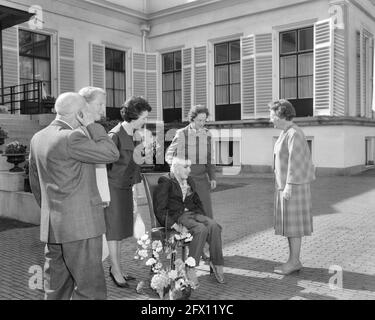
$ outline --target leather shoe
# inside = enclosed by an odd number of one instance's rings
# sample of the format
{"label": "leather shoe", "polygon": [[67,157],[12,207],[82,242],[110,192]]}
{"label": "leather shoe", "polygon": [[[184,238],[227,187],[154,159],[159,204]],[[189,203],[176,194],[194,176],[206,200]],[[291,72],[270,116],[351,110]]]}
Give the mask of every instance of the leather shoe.
{"label": "leather shoe", "polygon": [[223,270],[223,266],[218,266],[214,265],[210,260],[210,273],[215,275],[215,277],[218,283],[223,284],[225,283],[224,275]]}
{"label": "leather shoe", "polygon": [[114,283],[119,287],[124,288],[129,288],[129,285],[126,281],[122,283],[123,282],[118,282],[114,276],[111,271],[111,266],[109,269],[109,274]]}
{"label": "leather shoe", "polygon": [[122,274],[124,279],[127,281],[136,280],[136,278],[130,275],[125,273],[126,274]]}
{"label": "leather shoe", "polygon": [[301,263],[300,262],[297,264],[287,268],[283,268],[283,266],[276,267],[274,270],[274,271],[276,274],[285,275],[289,275],[295,272],[299,272],[302,268],[303,267]]}

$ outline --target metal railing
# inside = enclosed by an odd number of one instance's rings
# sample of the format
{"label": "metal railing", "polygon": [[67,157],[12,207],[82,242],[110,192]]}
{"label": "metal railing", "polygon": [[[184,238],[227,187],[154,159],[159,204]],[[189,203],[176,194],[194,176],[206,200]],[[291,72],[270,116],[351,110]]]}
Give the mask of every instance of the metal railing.
{"label": "metal railing", "polygon": [[26,83],[24,84],[11,86],[1,89],[1,100],[0,100],[3,105],[8,107],[8,111],[12,114],[18,113],[19,110],[21,114],[35,114],[50,113],[54,105],[54,99],[47,100],[43,98],[43,81],[37,81],[35,82]]}

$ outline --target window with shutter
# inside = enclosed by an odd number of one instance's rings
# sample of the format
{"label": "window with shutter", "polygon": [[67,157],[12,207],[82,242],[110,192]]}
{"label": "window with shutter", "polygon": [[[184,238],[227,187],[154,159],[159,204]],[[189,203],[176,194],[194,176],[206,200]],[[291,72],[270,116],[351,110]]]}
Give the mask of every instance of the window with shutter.
{"label": "window with shutter", "polygon": [[74,59],[75,55],[74,39],[65,38],[63,37],[59,37],[59,92],[61,93],[71,91],[76,91],[75,84],[75,63]]}
{"label": "window with shutter", "polygon": [[91,85],[97,87],[105,89],[105,48],[103,45],[90,43],[90,62],[91,66],[90,75],[90,81]]}

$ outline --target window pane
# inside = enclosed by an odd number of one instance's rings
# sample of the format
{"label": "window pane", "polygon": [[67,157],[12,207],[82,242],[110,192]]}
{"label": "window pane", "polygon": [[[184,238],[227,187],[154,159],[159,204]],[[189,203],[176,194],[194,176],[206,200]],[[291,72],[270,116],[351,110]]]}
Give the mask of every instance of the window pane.
{"label": "window pane", "polygon": [[113,69],[117,71],[125,71],[124,62],[124,52],[122,52],[117,50],[113,50]]}
{"label": "window pane", "polygon": [[125,90],[125,73],[121,72],[114,72],[114,79],[115,83],[114,84],[114,88],[117,89]]}
{"label": "window pane", "polygon": [[181,51],[177,51],[176,53],[175,51],[175,70],[181,70]]}
{"label": "window pane", "polygon": [[113,94],[113,90],[108,88],[106,88],[106,101],[107,99],[106,103],[107,107],[114,107]]}
{"label": "window pane", "polygon": [[113,51],[111,49],[105,48],[105,57],[106,65],[106,69],[108,69],[112,70],[113,68]]}
{"label": "window pane", "polygon": [[181,89],[181,72],[176,72],[175,75],[175,85],[174,89],[177,90],[177,89]]}
{"label": "window pane", "polygon": [[114,107],[120,108],[124,102],[125,98],[125,92],[122,90],[115,90],[114,92],[115,96],[115,100]]}
{"label": "window pane", "polygon": [[164,74],[162,75],[163,81],[163,86],[162,90],[166,91],[169,90],[173,90],[173,73],[167,73],[169,74]]}
{"label": "window pane", "polygon": [[290,99],[290,98],[295,99],[296,99],[296,78],[289,78],[287,79],[281,79],[281,86],[280,84],[281,90],[281,98]]}
{"label": "window pane", "polygon": [[216,88],[215,86],[216,105],[224,104],[228,104],[229,99],[228,98],[228,86],[217,86]]}
{"label": "window pane", "polygon": [[226,43],[222,44],[215,45],[215,62],[216,64],[220,63],[224,63],[228,62],[228,44]]}
{"label": "window pane", "polygon": [[281,78],[288,77],[292,77],[296,76],[296,56],[294,55],[292,56],[290,56],[280,57],[280,76]]}
{"label": "window pane", "polygon": [[165,109],[170,108],[174,108],[174,98],[173,91],[168,91],[170,92],[163,92],[163,108]]}
{"label": "window pane", "polygon": [[299,76],[308,75],[313,75],[313,53],[309,53],[305,54],[300,54],[298,57],[298,74]]}
{"label": "window pane", "polygon": [[299,37],[299,50],[312,50],[313,48],[313,28],[311,27],[309,28],[303,29],[298,31]]}
{"label": "window pane", "polygon": [[230,86],[230,103],[239,103],[241,102],[240,91],[240,84],[233,84],[231,85]]}
{"label": "window pane", "polygon": [[306,77],[302,77],[298,79],[298,98],[312,98],[313,96],[313,76],[308,76]]}
{"label": "window pane", "polygon": [[20,66],[20,77],[23,78],[31,79],[32,82],[33,76],[33,67],[32,58],[30,57],[19,56]]}
{"label": "window pane", "polygon": [[36,81],[41,81],[43,80],[50,81],[50,65],[49,60],[40,59],[36,59],[34,60],[35,66],[35,72],[34,76]]}
{"label": "window pane", "polygon": [[44,57],[49,58],[50,54],[50,50],[49,49],[50,45],[49,36],[45,35],[37,34],[35,32],[34,37],[34,55],[40,57]]}
{"label": "window pane", "polygon": [[106,70],[106,88],[111,88],[115,87],[113,85],[113,73],[115,72],[108,70]]}
{"label": "window pane", "polygon": [[163,54],[163,72],[169,71],[173,71],[174,64],[173,59],[173,53],[165,53],[167,54]]}
{"label": "window pane", "polygon": [[241,64],[238,63],[230,65],[230,83],[240,83],[240,65]]}
{"label": "window pane", "polygon": [[181,108],[182,104],[182,101],[181,90],[176,90],[175,93],[175,107],[177,108]]}
{"label": "window pane", "polygon": [[23,31],[24,30],[19,30],[19,50],[20,54],[32,54],[33,39],[32,34],[31,32]]}
{"label": "window pane", "polygon": [[295,31],[291,31],[289,32],[285,32],[280,34],[280,38],[281,48],[280,52],[283,54],[286,53],[295,52],[296,50],[296,33]]}
{"label": "window pane", "polygon": [[230,61],[232,62],[241,60],[240,59],[240,41],[230,42]]}
{"label": "window pane", "polygon": [[216,66],[215,69],[215,84],[218,85],[228,84],[228,65],[223,65],[225,66]]}

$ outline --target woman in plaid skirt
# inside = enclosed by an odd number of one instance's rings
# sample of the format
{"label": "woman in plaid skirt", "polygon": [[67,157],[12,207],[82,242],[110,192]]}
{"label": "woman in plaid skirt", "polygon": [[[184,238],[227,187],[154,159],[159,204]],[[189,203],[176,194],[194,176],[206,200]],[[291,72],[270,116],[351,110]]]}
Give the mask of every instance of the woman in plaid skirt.
{"label": "woman in plaid skirt", "polygon": [[275,273],[286,275],[301,269],[302,265],[300,261],[300,257],[301,241],[303,236],[311,235],[313,229],[311,209],[311,205],[310,182],[315,179],[314,170],[311,159],[310,150],[303,131],[291,121],[296,114],[294,107],[288,100],[280,99],[269,104],[270,110],[270,120],[274,125],[274,127],[282,130],[280,135],[274,146],[274,161],[276,186],[274,215],[275,231],[276,235],[282,235],[288,238],[289,248],[289,257],[288,261],[280,266],[275,268]]}

